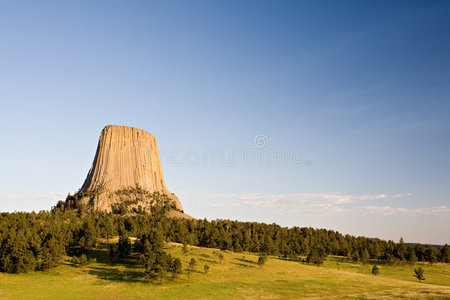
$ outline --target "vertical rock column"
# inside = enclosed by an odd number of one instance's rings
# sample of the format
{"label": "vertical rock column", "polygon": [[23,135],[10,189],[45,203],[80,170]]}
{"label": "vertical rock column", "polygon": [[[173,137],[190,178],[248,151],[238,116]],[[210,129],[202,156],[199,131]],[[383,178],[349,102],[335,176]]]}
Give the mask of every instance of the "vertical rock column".
{"label": "vertical rock column", "polygon": [[96,210],[110,211],[111,205],[114,202],[109,195],[115,191],[132,187],[139,187],[144,190],[151,192],[159,191],[168,195],[175,201],[177,209],[182,210],[182,206],[177,197],[170,193],[165,184],[156,140],[153,135],[141,129],[131,127],[114,125],[108,125],[102,130],[93,164],[81,189],[81,192],[99,191],[90,200]]}

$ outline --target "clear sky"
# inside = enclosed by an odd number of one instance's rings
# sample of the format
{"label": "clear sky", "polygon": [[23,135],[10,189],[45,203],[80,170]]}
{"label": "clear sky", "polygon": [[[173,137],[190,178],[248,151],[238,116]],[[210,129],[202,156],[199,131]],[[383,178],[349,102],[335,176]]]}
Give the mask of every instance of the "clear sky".
{"label": "clear sky", "polygon": [[158,140],[167,187],[179,196],[187,213],[197,218],[222,218],[334,229],[344,233],[423,243],[450,243],[450,1],[84,1],[0,1],[0,181],[0,211],[26,211],[48,209],[69,192],[75,192],[82,184],[93,160],[100,131],[107,124],[134,126],[152,132]]}

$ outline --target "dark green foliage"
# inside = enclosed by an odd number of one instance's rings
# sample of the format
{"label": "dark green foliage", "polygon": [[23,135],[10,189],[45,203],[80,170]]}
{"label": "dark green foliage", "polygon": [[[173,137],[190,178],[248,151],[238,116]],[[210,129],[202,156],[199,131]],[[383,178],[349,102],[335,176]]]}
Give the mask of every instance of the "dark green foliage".
{"label": "dark green foliage", "polygon": [[387,253],[386,258],[386,262],[387,264],[392,265],[396,263],[396,259],[395,256],[390,253]]}
{"label": "dark green foliage", "polygon": [[258,259],[257,263],[260,267],[261,269],[263,265],[267,262],[268,258],[266,254],[263,254],[259,256]]}
{"label": "dark green foliage", "polygon": [[85,252],[89,252],[90,251],[97,246],[97,244],[98,234],[95,226],[91,218],[85,218],[83,222],[83,224],[79,232],[78,238],[79,238],[78,242],[80,246]]}
{"label": "dark green foliage", "polygon": [[416,277],[419,281],[420,283],[423,280],[425,280],[425,278],[423,274],[424,274],[424,270],[420,267],[414,270],[414,277]]}
{"label": "dark green foliage", "polygon": [[91,263],[95,263],[96,261],[96,259],[94,258],[89,259],[85,254],[83,254],[79,257],[75,256],[71,257],[71,261],[73,265],[79,266],[83,266],[87,265]]}
{"label": "dark green foliage", "polygon": [[192,257],[189,263],[189,268],[192,270],[194,270],[197,264],[196,260],[193,258]]}
{"label": "dark green foliage", "polygon": [[375,265],[374,265],[372,269],[371,273],[376,276],[377,275],[380,273],[379,267]]}
{"label": "dark green foliage", "polygon": [[312,263],[316,265],[321,265],[323,262],[323,260],[319,254],[317,250],[318,249],[312,249],[308,255],[306,259],[306,260],[308,263]]}
{"label": "dark green foliage", "polygon": [[316,244],[318,245],[314,245],[314,246],[308,255],[306,259],[306,260],[308,263],[312,263],[319,266],[323,263],[326,258],[327,255],[326,252],[324,248],[321,244]]}
{"label": "dark green foliage", "polygon": [[356,249],[354,249],[351,255],[352,259],[354,262],[358,262],[360,258],[360,254],[358,250]]}
{"label": "dark green foliage", "polygon": [[409,248],[408,252],[407,259],[409,263],[413,264],[417,262],[418,258],[414,249],[413,248]]}
{"label": "dark green foliage", "polygon": [[361,263],[363,264],[367,264],[369,262],[370,256],[368,250],[364,248],[360,250],[360,255],[359,255]]}
{"label": "dark green foliage", "polygon": [[206,263],[203,268],[204,269],[204,273],[207,274],[208,273],[210,268],[208,264],[207,266]]}
{"label": "dark green foliage", "polygon": [[[169,218],[155,210],[155,214],[118,215],[97,213],[89,213],[78,209],[83,206],[74,205],[79,196],[70,196],[65,204],[59,203],[60,209],[55,209],[51,212],[29,213],[0,213],[0,272],[18,273],[49,269],[59,265],[68,251],[81,255],[80,251],[87,253],[97,247],[100,236],[108,240],[114,236],[122,236],[118,244],[108,246],[113,257],[118,253],[125,258],[134,250],[145,267],[147,273],[158,273],[171,272],[173,262],[163,254],[163,245],[165,241],[183,243],[183,253],[187,256],[188,244],[203,247],[218,248],[222,250],[247,251],[270,254],[292,259],[301,256],[307,256],[306,262],[320,265],[327,255],[336,255],[349,256],[364,263],[370,259],[380,259],[391,265],[405,259],[412,263],[416,261],[426,261],[433,263],[438,261],[449,262],[450,247],[447,245],[438,250],[418,244],[413,247],[405,244],[401,239],[399,243],[372,238],[349,236],[331,230],[293,227],[287,228],[272,224],[223,220],[192,220]],[[139,237],[133,248],[125,236]],[[223,255],[217,250],[218,261],[222,261]],[[160,207],[159,211],[164,211],[165,207]]]}
{"label": "dark green foliage", "polygon": [[132,246],[131,242],[129,238],[124,236],[120,236],[117,245],[117,255],[120,259],[124,259],[128,257],[131,252],[132,248]]}
{"label": "dark green foliage", "polygon": [[66,248],[72,238],[71,228],[71,224],[63,221],[67,221],[61,214],[51,215],[50,213],[44,212],[38,214],[34,213],[2,213],[0,216],[0,271],[11,273],[19,273],[28,272],[36,270],[45,270],[59,265],[65,253]]}
{"label": "dark green foliage", "polygon": [[427,261],[431,264],[435,263],[437,261],[438,255],[438,251],[431,246],[430,245],[426,248],[425,253],[425,257],[426,261]]}
{"label": "dark green foliage", "polygon": [[445,245],[441,250],[440,254],[440,258],[441,262],[448,263],[450,263],[450,246],[446,244]]}
{"label": "dark green foliage", "polygon": [[114,259],[116,257],[117,249],[117,245],[115,245],[109,244],[108,247],[108,251],[111,258]]}
{"label": "dark green foliage", "polygon": [[112,217],[108,215],[105,215],[101,220],[99,226],[100,224],[101,233],[102,237],[104,237],[106,238],[106,242],[109,243],[109,240],[113,235],[115,231],[114,225],[114,221]]}
{"label": "dark green foliage", "polygon": [[87,265],[89,261],[88,260],[87,256],[84,254],[82,254],[79,258],[79,264],[82,266]]}
{"label": "dark green foliage", "polygon": [[182,272],[182,264],[180,259],[179,258],[175,258],[172,263],[171,266],[170,270],[172,273],[174,279],[178,278],[179,274],[183,273]]}
{"label": "dark green foliage", "polygon": [[395,257],[396,257],[400,260],[405,260],[408,250],[408,248],[406,244],[404,243],[403,238],[400,238],[400,239],[399,243],[396,244],[394,250]]}

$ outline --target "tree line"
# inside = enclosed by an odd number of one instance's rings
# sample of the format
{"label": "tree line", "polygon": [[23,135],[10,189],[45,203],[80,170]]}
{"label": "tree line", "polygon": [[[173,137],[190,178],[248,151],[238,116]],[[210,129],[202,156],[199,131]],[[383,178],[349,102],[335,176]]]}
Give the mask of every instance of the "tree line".
{"label": "tree line", "polygon": [[[197,246],[240,252],[253,252],[268,255],[277,255],[286,259],[296,260],[306,256],[305,262],[319,264],[329,255],[341,255],[358,262],[367,263],[369,259],[376,259],[391,264],[406,262],[426,261],[431,263],[438,262],[450,263],[450,248],[447,244],[439,251],[435,248],[418,244],[409,247],[402,239],[398,242],[387,241],[376,238],[358,237],[342,234],[337,231],[307,227],[282,227],[276,224],[271,224],[225,220],[196,220],[168,218],[163,214],[145,214],[122,215],[99,213],[91,214],[84,211],[71,209],[55,209],[50,212],[46,211],[27,213],[0,213],[0,272],[18,273],[48,269],[59,265],[70,250],[75,249],[87,254],[98,246],[99,238],[105,239],[107,244],[113,236],[122,236],[117,245],[109,247],[111,255],[126,256],[132,250],[140,254],[140,259],[148,274],[170,272],[175,272],[181,267],[178,262],[163,251],[161,246],[163,242],[175,242]],[[127,242],[127,236],[138,238],[133,248]]]}

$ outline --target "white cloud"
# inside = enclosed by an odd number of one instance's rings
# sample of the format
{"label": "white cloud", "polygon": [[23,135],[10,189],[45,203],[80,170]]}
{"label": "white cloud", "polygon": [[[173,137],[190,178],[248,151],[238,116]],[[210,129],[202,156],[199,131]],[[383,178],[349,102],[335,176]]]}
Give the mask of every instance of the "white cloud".
{"label": "white cloud", "polygon": [[[270,194],[253,193],[249,194],[209,194],[208,198],[218,200],[211,206],[218,207],[257,207],[267,209],[271,209],[279,213],[287,214],[310,215],[336,215],[360,213],[365,214],[394,215],[450,215],[450,209],[445,206],[413,208],[382,206],[367,206],[357,205],[362,202],[372,200],[378,200],[387,198],[386,194],[376,194],[354,195],[333,193],[329,194],[325,193],[304,193],[282,194]],[[397,198],[409,195],[409,194],[396,194]],[[351,208],[348,204],[353,204]]]}
{"label": "white cloud", "polygon": [[394,198],[400,198],[412,195],[412,193],[402,193],[400,194],[395,194],[390,197]]}
{"label": "white cloud", "polygon": [[355,203],[361,201],[383,199],[387,196],[383,194],[368,195],[368,194],[356,196],[352,195],[340,194],[335,193],[331,194],[321,193],[304,193],[282,194],[269,194],[253,193],[251,194],[212,194],[208,195],[208,198],[226,200],[225,202],[216,203],[215,206],[239,206],[243,205],[254,206],[260,206],[270,208],[277,206],[293,206],[306,204],[310,206],[327,207],[342,204]]}
{"label": "white cloud", "polygon": [[13,201],[34,200],[62,200],[66,198],[67,193],[65,192],[44,192],[46,193],[29,191],[24,191],[19,194],[0,197],[0,201]]}
{"label": "white cloud", "polygon": [[395,215],[414,215],[412,216],[421,215],[450,215],[450,208],[443,206],[431,207],[409,208],[400,207],[382,206],[368,206],[360,208],[362,211],[369,214]]}

